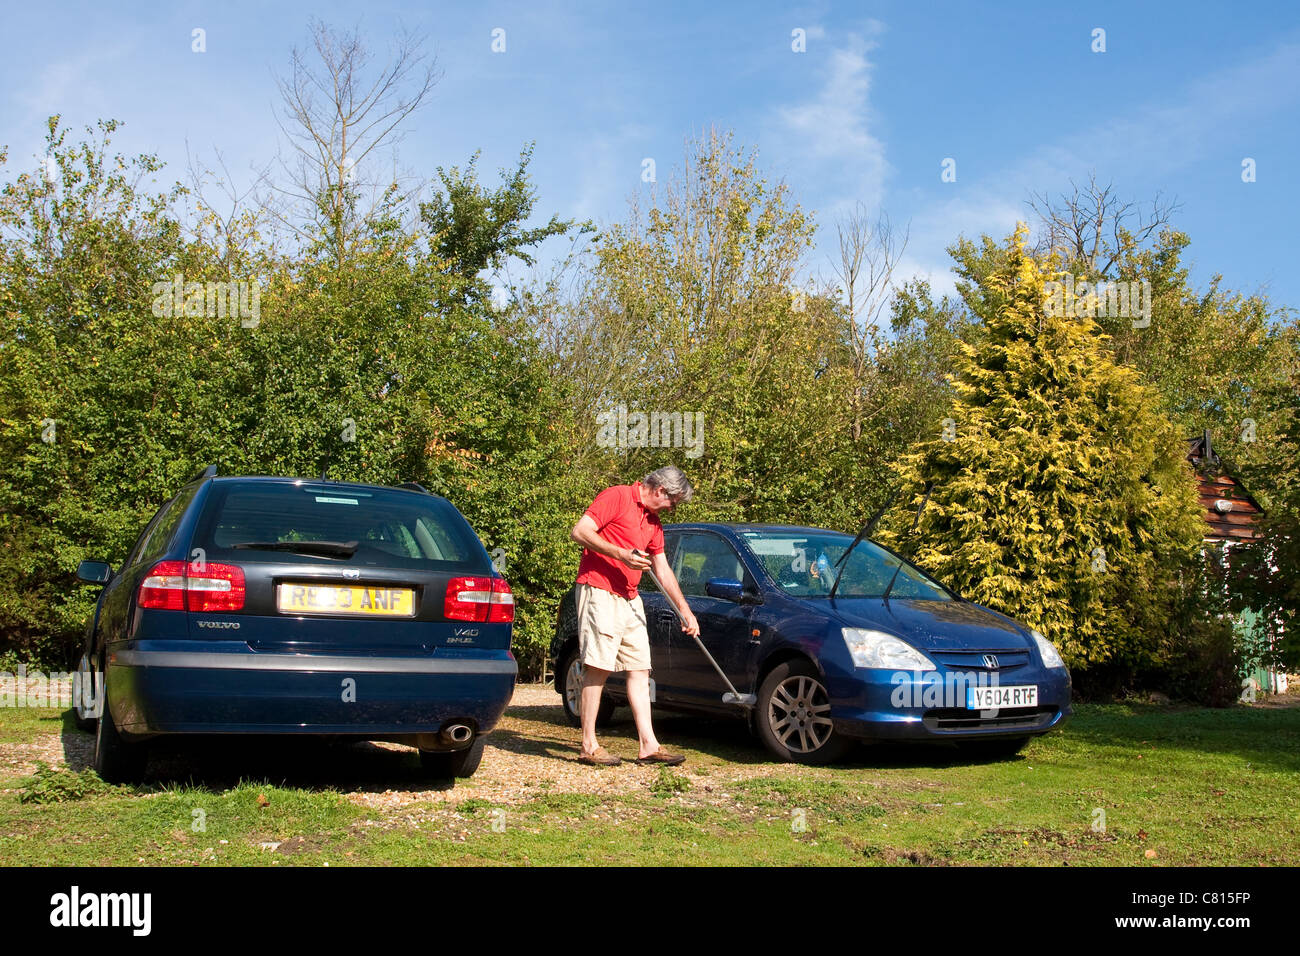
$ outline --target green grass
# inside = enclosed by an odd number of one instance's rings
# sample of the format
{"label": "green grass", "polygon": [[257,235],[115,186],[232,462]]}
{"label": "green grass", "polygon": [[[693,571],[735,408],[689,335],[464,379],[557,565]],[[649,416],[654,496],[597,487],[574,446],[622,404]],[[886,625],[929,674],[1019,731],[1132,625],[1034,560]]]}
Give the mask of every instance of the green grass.
{"label": "green grass", "polygon": [[[640,789],[614,795],[569,793],[556,783],[520,805],[498,806],[481,794],[418,802],[390,812],[361,808],[330,787],[242,781],[227,787],[173,785],[110,789],[87,772],[43,771],[34,778],[0,780],[0,844],[0,858],[12,864],[69,865],[637,864],[798,865],[1300,865],[1300,828],[1294,798],[1300,790],[1300,708],[1211,710],[1140,705],[1082,706],[1065,730],[1034,741],[1017,760],[978,762],[940,748],[866,748],[838,767],[796,768],[761,762],[761,751],[711,735],[717,725],[673,721],[674,744],[693,726],[701,730],[681,747],[691,759],[682,768],[662,768]],[[65,721],[56,712],[0,711],[0,743],[61,731]]]}
{"label": "green grass", "polygon": [[36,735],[70,733],[75,731],[75,723],[71,710],[62,711],[52,708],[0,707],[0,744],[9,743],[20,743],[32,740]]}

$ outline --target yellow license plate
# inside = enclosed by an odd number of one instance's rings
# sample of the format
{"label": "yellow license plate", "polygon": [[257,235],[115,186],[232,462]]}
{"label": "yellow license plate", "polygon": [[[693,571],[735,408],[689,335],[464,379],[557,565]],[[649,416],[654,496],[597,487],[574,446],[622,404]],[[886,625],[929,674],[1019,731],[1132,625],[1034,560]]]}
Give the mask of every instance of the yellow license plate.
{"label": "yellow license plate", "polygon": [[277,587],[277,604],[279,611],[286,613],[374,616],[414,616],[414,593],[412,589],[390,588],[326,586],[282,583]]}

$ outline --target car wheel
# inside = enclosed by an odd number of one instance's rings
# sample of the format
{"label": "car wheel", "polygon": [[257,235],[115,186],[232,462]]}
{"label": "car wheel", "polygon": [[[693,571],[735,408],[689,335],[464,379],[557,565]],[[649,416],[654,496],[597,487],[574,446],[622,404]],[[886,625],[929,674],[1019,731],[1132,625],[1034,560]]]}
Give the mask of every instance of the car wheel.
{"label": "car wheel", "polygon": [[1007,759],[1018,755],[1029,742],[1030,737],[1013,737],[987,740],[975,740],[958,742],[959,749],[967,756],[978,759]]}
{"label": "car wheel", "polygon": [[451,752],[421,751],[420,755],[422,766],[428,775],[437,779],[470,778],[478,768],[482,758],[486,737],[478,736],[469,748]]}
{"label": "car wheel", "polygon": [[832,762],[847,753],[853,742],[835,733],[831,719],[829,697],[816,669],[808,661],[792,660],[780,664],[767,675],[758,692],[757,730],[765,746],[781,761],[810,764],[823,764]]}
{"label": "car wheel", "polygon": [[[86,707],[86,703],[99,704],[97,697],[102,697],[103,688],[92,683],[93,674],[90,669],[87,657],[83,655],[79,661],[76,682],[73,687],[75,724],[79,730],[96,734],[97,717],[90,715],[94,712]],[[89,694],[91,699],[87,700]]]}
{"label": "car wheel", "polygon": [[128,743],[117,730],[109,706],[105,687],[101,714],[97,721],[93,765],[94,769],[101,779],[113,784],[124,784],[138,782],[143,776],[148,756],[147,744],[140,742]]}
{"label": "car wheel", "polygon": [[[582,680],[582,667],[577,646],[570,648],[561,662],[560,672],[564,675],[562,685],[564,689],[561,695],[563,708],[567,721],[574,727],[581,727],[580,703]],[[615,705],[602,694],[602,699],[596,715],[595,726],[599,728],[606,727],[611,723]]]}

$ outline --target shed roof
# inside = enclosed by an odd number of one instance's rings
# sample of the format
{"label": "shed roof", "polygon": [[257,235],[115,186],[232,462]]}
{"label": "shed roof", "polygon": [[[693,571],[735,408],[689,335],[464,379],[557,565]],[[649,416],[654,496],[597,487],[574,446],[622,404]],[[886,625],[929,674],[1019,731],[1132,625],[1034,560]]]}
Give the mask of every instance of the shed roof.
{"label": "shed roof", "polygon": [[1261,536],[1256,525],[1265,511],[1248,491],[1229,473],[1221,458],[1214,452],[1208,428],[1202,435],[1188,439],[1188,460],[1192,463],[1198,479],[1199,501],[1209,528],[1204,540],[1216,542],[1241,542],[1253,540]]}

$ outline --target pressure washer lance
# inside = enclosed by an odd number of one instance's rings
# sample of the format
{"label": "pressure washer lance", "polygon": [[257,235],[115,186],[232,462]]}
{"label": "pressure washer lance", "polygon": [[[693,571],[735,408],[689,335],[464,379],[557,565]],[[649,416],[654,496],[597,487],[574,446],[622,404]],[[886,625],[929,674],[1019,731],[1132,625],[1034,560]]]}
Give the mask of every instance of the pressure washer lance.
{"label": "pressure washer lance", "polygon": [[[734,704],[747,708],[751,708],[757,705],[757,695],[739,693],[725,673],[707,649],[697,634],[691,634],[695,642],[729,689],[728,693],[724,694],[722,698],[723,703]],[[680,623],[684,624],[680,614],[651,568],[645,570],[664,597]],[[649,554],[633,548],[632,553],[642,557],[649,558]]]}

